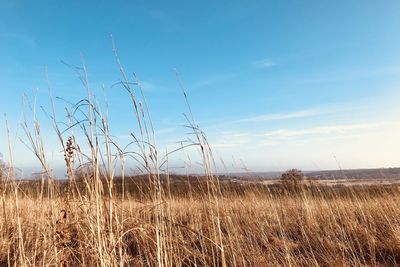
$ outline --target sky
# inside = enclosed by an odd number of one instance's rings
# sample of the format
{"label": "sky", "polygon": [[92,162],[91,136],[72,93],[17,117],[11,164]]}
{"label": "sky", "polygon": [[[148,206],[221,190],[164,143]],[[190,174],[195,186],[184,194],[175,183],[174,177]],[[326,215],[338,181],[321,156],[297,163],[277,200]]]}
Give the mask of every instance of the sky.
{"label": "sky", "polygon": [[[71,66],[86,66],[91,88],[100,99],[106,94],[109,105],[111,131],[121,143],[128,142],[129,133],[134,130],[134,115],[125,91],[112,85],[122,79],[112,50],[111,33],[116,44],[121,62],[130,77],[135,73],[142,84],[151,112],[160,151],[169,150],[188,135],[184,114],[188,112],[176,75],[177,71],[186,90],[195,119],[206,133],[218,165],[223,165],[227,171],[277,171],[293,168],[309,170],[385,167],[399,166],[400,106],[400,1],[150,1],[0,1],[0,112],[6,114],[14,145],[13,156],[16,167],[32,170],[38,165],[32,154],[20,142],[26,139],[21,128],[22,96],[32,100],[37,95],[37,103],[46,109],[50,108],[48,86],[54,96],[75,102],[85,97],[85,89]],[[60,147],[44,115],[40,113],[47,152],[51,155],[59,153]],[[3,117],[0,129],[0,150],[8,160],[8,146]],[[186,156],[180,153],[170,164],[179,168]],[[65,102],[56,99],[57,112],[62,116]],[[62,161],[54,159],[55,168],[61,168]]]}

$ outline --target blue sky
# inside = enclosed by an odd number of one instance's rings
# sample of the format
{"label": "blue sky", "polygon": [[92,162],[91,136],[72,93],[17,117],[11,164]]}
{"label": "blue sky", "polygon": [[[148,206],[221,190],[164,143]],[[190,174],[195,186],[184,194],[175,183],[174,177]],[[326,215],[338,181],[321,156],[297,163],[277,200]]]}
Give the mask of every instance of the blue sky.
{"label": "blue sky", "polygon": [[[208,136],[218,161],[222,158],[230,171],[242,170],[244,165],[252,171],[282,170],[293,167],[304,169],[336,169],[339,161],[343,168],[399,166],[400,107],[400,2],[396,1],[154,1],[27,1],[0,1],[0,112],[7,114],[13,133],[17,129],[21,111],[21,96],[25,93],[31,96],[37,91],[39,104],[49,105],[45,72],[46,67],[54,95],[75,101],[85,96],[85,92],[74,72],[63,64],[61,60],[73,65],[81,65],[80,54],[84,56],[93,90],[100,93],[103,84],[110,104],[111,130],[123,140],[132,128],[133,116],[124,92],[110,86],[121,78],[111,48],[110,33],[114,36],[122,62],[128,73],[136,72],[143,85],[157,132],[157,141],[161,149],[185,138],[184,118],[182,114],[187,110],[173,70],[178,70],[188,93],[195,117]],[[17,165],[22,167],[35,165],[21,144],[16,144],[14,157]],[[51,131],[44,126],[48,151],[60,151]],[[1,131],[0,150],[7,154],[4,130]],[[173,163],[178,166],[181,162],[178,156]]]}

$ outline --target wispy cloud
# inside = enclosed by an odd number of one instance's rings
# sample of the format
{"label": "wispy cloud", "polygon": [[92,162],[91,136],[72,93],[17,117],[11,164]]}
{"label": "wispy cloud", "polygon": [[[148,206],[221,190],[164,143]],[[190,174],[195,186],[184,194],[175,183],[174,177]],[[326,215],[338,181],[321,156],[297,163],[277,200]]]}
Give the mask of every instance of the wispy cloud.
{"label": "wispy cloud", "polygon": [[323,126],[319,126],[300,129],[281,129],[259,133],[239,132],[221,133],[217,139],[213,142],[212,146],[216,148],[225,148],[249,146],[253,147],[268,146],[276,146],[294,139],[297,143],[302,140],[305,141],[323,136],[329,136],[336,139],[341,138],[345,138],[351,136],[359,136],[367,134],[368,135],[372,133],[380,133],[384,129],[400,129],[400,122],[388,121],[386,122],[377,122],[353,124],[343,124]]}
{"label": "wispy cloud", "polygon": [[252,65],[258,68],[270,68],[278,65],[277,62],[270,59],[263,59],[261,60],[257,60],[252,62]]}
{"label": "wispy cloud", "polygon": [[248,133],[242,132],[225,132],[220,135],[216,141],[209,145],[213,148],[226,148],[237,147],[243,145],[244,145],[252,140],[252,136]]}
{"label": "wispy cloud", "polygon": [[158,135],[162,135],[170,133],[175,131],[179,128],[175,127],[168,127],[166,128],[162,128],[158,130],[156,130],[155,134]]}
{"label": "wispy cloud", "polygon": [[[175,131],[179,129],[176,127],[167,127],[165,128],[161,128],[157,130],[155,130],[155,133],[157,136],[166,135]],[[130,134],[122,134],[114,136],[119,140],[126,141],[126,140],[130,140],[132,139],[132,135]]]}
{"label": "wispy cloud", "polygon": [[213,75],[203,78],[192,85],[191,89],[199,89],[214,85],[214,84],[218,84],[232,79],[237,75],[234,73],[226,73],[224,74],[219,74]]}
{"label": "wispy cloud", "polygon": [[292,119],[310,117],[316,116],[329,113],[331,112],[327,110],[315,109],[311,109],[307,110],[302,110],[293,112],[285,113],[274,113],[259,115],[238,120],[234,121],[239,123],[242,122],[253,122],[272,121],[287,120]]}
{"label": "wispy cloud", "polygon": [[140,80],[139,82],[141,87],[143,91],[148,92],[157,92],[164,91],[162,92],[169,91],[174,90],[172,89],[163,85],[160,85],[160,83],[146,80]]}
{"label": "wispy cloud", "polygon": [[276,146],[281,144],[283,142],[276,140],[264,140],[260,142],[260,145],[265,146]]}
{"label": "wispy cloud", "polygon": [[152,91],[154,90],[156,86],[153,83],[145,81],[140,81],[140,85],[144,91]]}
{"label": "wispy cloud", "polygon": [[360,67],[356,68],[354,67],[335,69],[327,69],[329,70],[322,69],[314,73],[307,73],[298,77],[292,77],[289,79],[287,79],[283,82],[290,84],[296,84],[300,85],[307,84],[313,84],[333,82],[337,82],[354,80],[358,80],[366,78],[380,77],[398,75],[400,72],[400,67],[397,65],[392,65],[390,66],[376,66],[372,68],[370,67]]}
{"label": "wispy cloud", "polygon": [[381,122],[377,123],[353,124],[344,125],[340,125],[324,126],[314,127],[303,129],[292,130],[290,129],[283,129],[266,132],[262,134],[262,136],[272,138],[286,138],[302,136],[311,135],[338,135],[363,131],[367,131],[371,130],[380,129],[390,126],[399,125],[399,123],[391,122]]}
{"label": "wispy cloud", "polygon": [[210,144],[210,147],[213,148],[230,148],[239,146],[242,144],[236,143],[214,143]]}

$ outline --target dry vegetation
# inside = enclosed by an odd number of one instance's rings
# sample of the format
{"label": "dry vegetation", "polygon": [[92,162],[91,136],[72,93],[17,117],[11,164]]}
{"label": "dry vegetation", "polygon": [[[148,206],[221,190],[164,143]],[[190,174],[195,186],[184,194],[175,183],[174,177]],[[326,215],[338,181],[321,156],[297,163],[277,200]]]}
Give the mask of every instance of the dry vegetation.
{"label": "dry vegetation", "polygon": [[[35,113],[32,121],[24,121],[22,125],[25,135],[23,142],[30,149],[42,168],[41,179],[34,182],[19,181],[10,155],[2,169],[0,233],[0,266],[295,266],[398,266],[400,262],[400,193],[396,186],[374,186],[337,188],[312,185],[299,181],[277,185],[243,184],[220,180],[214,173],[213,157],[205,136],[194,121],[189,105],[188,126],[193,132],[193,139],[180,147],[196,147],[200,153],[205,173],[198,177],[171,177],[168,170],[168,153],[164,156],[158,152],[146,103],[138,81],[129,81],[116,55],[123,79],[120,83],[131,99],[134,119],[138,132],[132,134],[132,142],[124,148],[117,144],[110,133],[107,115],[103,115],[89,87],[85,67],[78,69],[88,97],[75,104],[67,104],[68,121],[60,125],[54,109],[49,116],[64,153],[68,180],[64,182],[57,181],[46,159],[45,145]],[[133,158],[144,175],[135,178],[126,176],[126,158]],[[11,156],[14,147],[9,139]]]}
{"label": "dry vegetation", "polygon": [[139,190],[123,200],[118,196],[112,200],[112,222],[109,221],[110,206],[106,196],[98,203],[92,195],[71,199],[67,209],[63,198],[32,197],[21,194],[7,196],[2,206],[0,257],[0,265],[21,266],[115,266],[119,265],[132,266],[277,266],[398,266],[400,259],[400,245],[399,190],[394,187],[339,188],[304,186],[293,188],[230,184],[222,185],[222,196],[211,202],[206,194],[199,193],[200,185],[196,188],[182,184],[173,189],[171,195],[166,195],[161,203],[156,204],[148,198],[148,193],[140,194]]}

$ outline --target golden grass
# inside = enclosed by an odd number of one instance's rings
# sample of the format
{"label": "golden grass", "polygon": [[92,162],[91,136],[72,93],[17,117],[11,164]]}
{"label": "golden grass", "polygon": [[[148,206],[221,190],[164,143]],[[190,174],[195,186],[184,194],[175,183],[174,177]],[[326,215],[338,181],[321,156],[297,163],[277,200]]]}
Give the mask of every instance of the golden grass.
{"label": "golden grass", "polygon": [[[9,151],[6,165],[1,165],[0,244],[0,266],[222,266],[400,266],[400,195],[397,187],[372,187],[366,191],[362,186],[331,189],[321,186],[272,187],[260,184],[243,187],[239,184],[226,184],[216,177],[213,156],[206,137],[194,120],[185,91],[178,75],[178,80],[188,107],[187,126],[192,132],[192,138],[175,150],[161,154],[156,145],[154,128],[144,94],[137,79],[129,80],[113,47],[122,78],[120,84],[132,103],[133,124],[137,133],[130,133],[132,140],[125,146],[119,145],[110,132],[108,121],[108,109],[103,113],[91,91],[85,66],[72,69],[78,72],[88,96],[75,104],[66,101],[67,122],[60,122],[57,117],[54,101],[52,112],[46,114],[51,121],[65,158],[67,181],[60,185],[47,161],[45,143],[34,104],[28,109],[34,114],[22,122],[22,130],[26,137],[21,140],[37,160],[42,170],[40,182],[23,182],[18,180],[13,162],[13,139],[7,125]],[[195,181],[180,183],[170,177],[168,167],[170,154],[193,146],[199,151],[204,174]],[[133,160],[146,182],[145,186],[131,190],[126,169],[131,168],[126,162],[128,158]],[[122,175],[116,180],[116,172]]]}
{"label": "golden grass", "polygon": [[[227,266],[398,266],[400,262],[400,196],[394,193],[388,194],[383,190],[373,196],[366,197],[362,190],[351,191],[351,197],[335,196],[324,199],[323,192],[316,197],[304,189],[304,193],[282,196],[277,196],[248,192],[243,196],[234,195],[219,199],[219,217],[224,248],[224,256]],[[96,202],[73,200],[66,215],[62,208],[63,199],[46,199],[42,201],[26,197],[19,198],[17,207],[11,197],[6,199],[5,212],[9,217],[0,219],[1,240],[0,245],[0,265],[21,266],[21,264],[28,266],[160,266],[157,253],[155,205],[151,201],[142,203],[130,198],[123,201],[116,200],[111,203],[114,207],[113,232],[109,231],[107,218],[100,218],[100,225],[96,221]],[[163,216],[163,237],[165,263],[171,266],[222,266],[222,256],[215,227],[212,221],[216,219],[211,210],[215,204],[201,199],[183,198],[175,197],[158,204],[165,212]],[[101,235],[96,234],[100,228]],[[107,203],[103,208],[108,209]]]}

